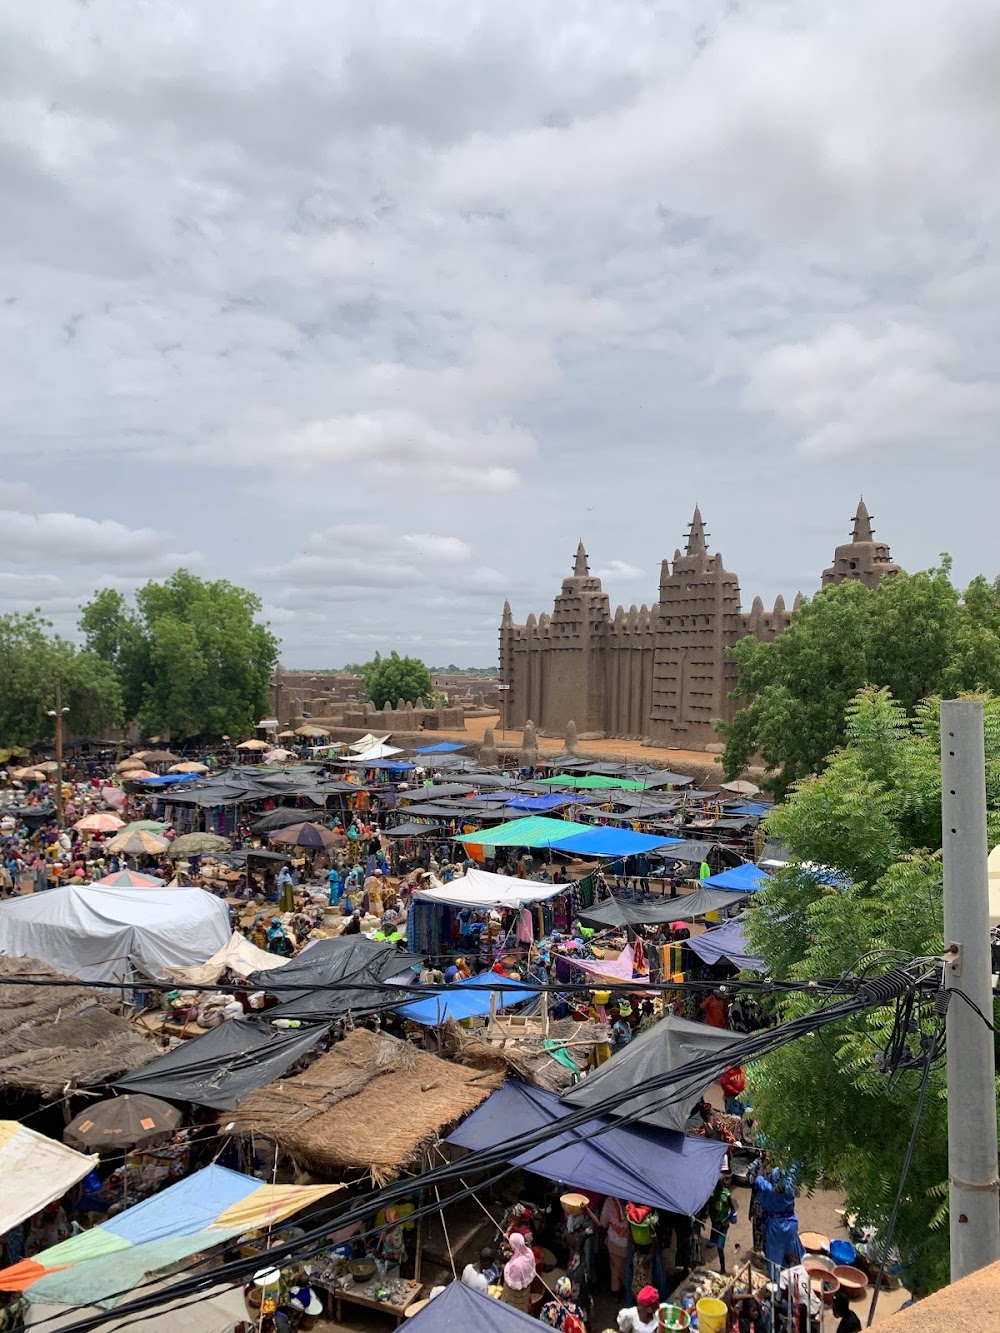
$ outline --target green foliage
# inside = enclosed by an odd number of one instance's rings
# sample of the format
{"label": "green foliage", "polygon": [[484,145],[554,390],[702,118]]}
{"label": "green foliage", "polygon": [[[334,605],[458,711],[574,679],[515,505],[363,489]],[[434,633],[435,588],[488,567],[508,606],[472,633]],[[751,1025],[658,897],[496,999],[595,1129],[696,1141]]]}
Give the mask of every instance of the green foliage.
{"label": "green foliage", "polygon": [[83,737],[96,737],[122,720],[122,697],[116,674],[95,652],[77,649],[73,644],[51,633],[51,624],[34,614],[0,616],[0,737],[6,746],[28,745],[53,737],[56,720],[47,713],[54,708],[57,684],[61,691],[62,706],[70,708],[65,720],[69,731]]}
{"label": "green foliage", "polygon": [[923,698],[938,692],[951,696],[970,690],[1000,690],[1000,580],[975,579],[962,598],[950,579],[950,561],[944,556],[940,568],[885,580],[874,591],[854,581],[828,587],[797,610],[788,629],[769,644],[748,636],[731,651],[739,666],[739,694],[747,701],[732,723],[722,725],[728,740],[723,763],[727,778],[736,777],[759,752],[774,775],[766,784],[782,797],[797,780],[821,770],[828,756],[843,740],[848,701],[865,685],[886,686],[909,714]]}
{"label": "green foliage", "polygon": [[378,709],[388,702],[395,706],[401,699],[413,704],[418,698],[428,700],[433,691],[432,680],[429,670],[420,659],[399,656],[394,650],[389,657],[384,659],[377,652],[373,661],[365,665],[364,680],[367,696]]}
{"label": "green foliage", "polygon": [[[889,956],[929,956],[943,949],[939,703],[919,705],[913,717],[883,689],[866,688],[845,710],[845,745],[831,756],[823,775],[801,783],[767,821],[767,834],[787,845],[793,861],[755,899],[749,927],[752,952],[764,957],[775,978],[833,977],[859,968],[859,962],[877,951]],[[919,1073],[908,1074],[892,1089],[872,1059],[887,1043],[893,1012],[880,1010],[835,1027],[768,1057],[750,1071],[752,1101],[779,1158],[802,1161],[807,1185],[822,1178],[842,1184],[850,1207],[875,1225],[884,1223],[891,1208],[912,1126]],[[895,1237],[910,1275],[930,1289],[948,1282],[948,1231],[943,1224],[942,1185],[947,1176],[947,1102],[943,1069],[934,1071]],[[1000,699],[985,698],[990,845],[1000,841]],[[802,993],[778,1001],[778,1017],[788,1020],[812,1009],[817,1001]],[[846,882],[833,886],[808,870],[811,865],[837,870]]]}
{"label": "green foliage", "polygon": [[250,731],[267,706],[269,677],[277,659],[278,641],[257,618],[262,606],[255,595],[226,581],[205,582],[182,568],[163,583],[149,582],[137,592],[134,609],[118,593],[103,589],[82,611],[80,623],[90,649],[112,667],[119,678],[129,717],[136,717],[146,735],[166,731],[178,740],[198,733],[240,735]]}

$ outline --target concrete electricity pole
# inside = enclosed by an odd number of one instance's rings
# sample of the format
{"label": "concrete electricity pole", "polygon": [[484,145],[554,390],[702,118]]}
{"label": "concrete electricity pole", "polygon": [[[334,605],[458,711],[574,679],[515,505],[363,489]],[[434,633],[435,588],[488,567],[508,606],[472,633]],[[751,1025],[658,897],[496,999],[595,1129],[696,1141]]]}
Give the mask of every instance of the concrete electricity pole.
{"label": "concrete electricity pole", "polygon": [[[983,705],[979,700],[942,701],[941,724],[945,950],[953,957],[944,970],[947,991],[961,991],[991,1022],[993,1008],[989,911]],[[1000,1258],[1000,1214],[994,1034],[966,1000],[952,994],[946,1013],[951,1278],[953,1282]]]}

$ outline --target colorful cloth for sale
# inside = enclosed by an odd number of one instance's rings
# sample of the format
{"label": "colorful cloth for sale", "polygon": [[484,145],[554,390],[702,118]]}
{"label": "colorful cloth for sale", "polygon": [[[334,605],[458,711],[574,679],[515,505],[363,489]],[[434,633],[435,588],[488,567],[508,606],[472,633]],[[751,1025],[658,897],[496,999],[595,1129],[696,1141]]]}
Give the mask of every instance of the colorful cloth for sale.
{"label": "colorful cloth for sale", "polygon": [[344,1186],[317,1186],[265,1185],[256,1179],[213,1164],[92,1229],[0,1271],[0,1291],[23,1291],[29,1301],[112,1307],[145,1277],[243,1234],[287,1219],[306,1205]]}

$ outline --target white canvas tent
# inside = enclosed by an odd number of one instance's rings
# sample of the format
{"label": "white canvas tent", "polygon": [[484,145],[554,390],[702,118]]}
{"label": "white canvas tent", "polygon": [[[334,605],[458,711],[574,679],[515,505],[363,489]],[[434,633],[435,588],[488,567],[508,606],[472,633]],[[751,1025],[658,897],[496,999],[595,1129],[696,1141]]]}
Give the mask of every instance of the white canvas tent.
{"label": "white canvas tent", "polygon": [[566,891],[566,885],[544,883],[491,873],[471,866],[464,875],[445,884],[435,880],[433,888],[420,890],[413,895],[417,901],[435,902],[452,906],[480,908],[519,909],[527,904],[548,899]]}
{"label": "white canvas tent", "polygon": [[80,1153],[15,1121],[0,1119],[0,1178],[3,1182],[3,1189],[0,1193],[0,1236],[62,1196],[97,1165],[99,1156]]}
{"label": "white canvas tent", "polygon": [[353,756],[348,762],[361,764],[377,760],[385,759],[403,752],[400,747],[391,746],[383,742],[379,742],[361,753]]}
{"label": "white canvas tent", "polygon": [[290,960],[270,953],[260,949],[238,931],[234,931],[229,941],[202,964],[179,968],[173,967],[166,969],[170,978],[186,985],[203,986],[215,984],[226,969],[245,979],[258,970],[279,968]]}
{"label": "white canvas tent", "polygon": [[0,953],[37,958],[66,975],[82,979],[108,981],[130,980],[137,971],[157,980],[167,979],[169,970],[203,963],[231,940],[232,930],[227,903],[200,888],[121,888],[92,884],[67,887],[0,902]]}
{"label": "white canvas tent", "polygon": [[368,750],[389,740],[391,733],[378,737],[374,736],[372,733],[368,733],[357,741],[350,744],[348,748],[357,753],[361,753]]}

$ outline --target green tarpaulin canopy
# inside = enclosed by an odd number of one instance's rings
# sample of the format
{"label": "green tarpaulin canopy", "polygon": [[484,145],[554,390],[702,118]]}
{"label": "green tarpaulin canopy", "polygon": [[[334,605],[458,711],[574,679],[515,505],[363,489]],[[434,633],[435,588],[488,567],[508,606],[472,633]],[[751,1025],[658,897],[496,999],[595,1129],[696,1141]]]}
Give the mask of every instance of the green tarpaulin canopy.
{"label": "green tarpaulin canopy", "polygon": [[454,841],[490,847],[507,846],[544,849],[574,833],[588,831],[589,826],[568,821],[553,819],[540,816],[529,816],[502,824],[493,828],[459,836]]}

